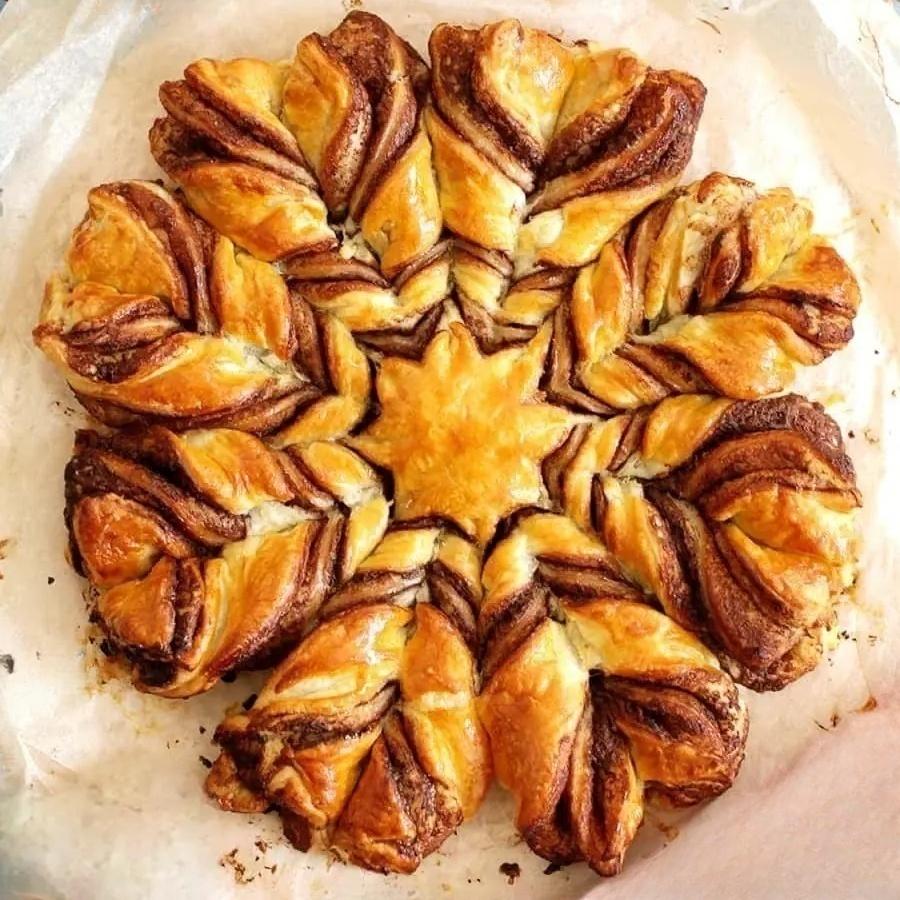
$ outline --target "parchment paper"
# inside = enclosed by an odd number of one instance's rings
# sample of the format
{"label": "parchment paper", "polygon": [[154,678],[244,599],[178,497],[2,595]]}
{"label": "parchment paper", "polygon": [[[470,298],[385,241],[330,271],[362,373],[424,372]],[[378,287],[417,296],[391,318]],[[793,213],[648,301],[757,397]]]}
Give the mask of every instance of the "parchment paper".
{"label": "parchment paper", "polygon": [[[781,693],[749,697],[752,724],[747,759],[733,790],[674,825],[652,813],[617,880],[602,882],[581,864],[552,874],[513,835],[511,802],[496,788],[481,812],[410,878],[374,876],[285,846],[274,818],[220,813],[202,794],[203,757],[215,756],[209,738],[227,705],[245,698],[257,685],[251,676],[184,703],[153,699],[103,677],[87,635],[81,582],[63,562],[62,474],[81,415],[61,379],[30,345],[43,281],[57,263],[92,185],[121,178],[160,177],[147,148],[146,132],[157,111],[156,86],[199,56],[288,56],[301,35],[335,26],[346,10],[337,0],[200,0],[196,2],[13,0],[0,17],[0,521],[0,851],[0,896],[56,898],[218,898],[577,897],[900,897],[900,603],[897,598],[900,491],[899,397],[900,263],[900,65],[897,9],[883,0],[693,0],[545,1],[535,0],[402,0],[364,3],[424,51],[428,32],[439,20],[479,23],[511,15],[563,35],[631,47],[658,67],[681,67],[701,77],[710,91],[687,180],[717,168],[772,186],[783,183],[814,200],[817,229],[833,237],[862,280],[864,302],[850,347],[801,377],[798,387],[825,404],[846,430],[864,494],[862,572],[856,592],[841,614],[846,635],[822,667]],[[512,886],[497,869],[501,862],[519,862],[522,874]]]}

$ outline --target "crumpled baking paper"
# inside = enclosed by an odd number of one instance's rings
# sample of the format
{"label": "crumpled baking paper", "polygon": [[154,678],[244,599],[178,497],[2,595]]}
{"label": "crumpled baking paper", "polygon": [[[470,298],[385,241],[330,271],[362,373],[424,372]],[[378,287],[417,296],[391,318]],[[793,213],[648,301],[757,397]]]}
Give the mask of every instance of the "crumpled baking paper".
{"label": "crumpled baking paper", "polygon": [[[201,792],[212,731],[226,707],[246,697],[259,683],[248,675],[185,703],[150,698],[104,676],[89,638],[79,580],[64,563],[62,473],[81,414],[60,378],[30,344],[43,281],[58,262],[92,185],[121,178],[160,177],[148,151],[146,132],[157,111],[156,87],[198,56],[285,57],[308,31],[332,29],[348,9],[334,0],[196,0],[192,3],[127,0],[13,0],[0,15],[0,610],[0,896],[54,898],[352,898],[443,897],[617,898],[900,897],[900,602],[900,524],[900,366],[900,214],[900,19],[895,5],[883,0],[574,0],[465,0],[386,0],[364,3],[424,51],[429,30],[442,20],[476,24],[512,15],[561,35],[629,46],[659,67],[680,67],[700,76],[710,90],[687,181],[716,168],[771,186],[785,183],[814,202],[817,229],[833,237],[860,277],[864,299],[851,346],[802,376],[797,387],[825,404],[845,429],[865,499],[861,577],[841,616],[846,635],[820,669],[778,694],[749,696],[752,723],[746,763],[733,790],[676,821],[651,813],[620,877],[602,882],[582,864],[550,874],[513,834],[510,798],[495,788],[483,810],[411,877],[382,877],[333,863],[322,852],[300,854],[283,843],[275,818],[221,813]],[[498,867],[517,862],[522,873],[511,883]]]}

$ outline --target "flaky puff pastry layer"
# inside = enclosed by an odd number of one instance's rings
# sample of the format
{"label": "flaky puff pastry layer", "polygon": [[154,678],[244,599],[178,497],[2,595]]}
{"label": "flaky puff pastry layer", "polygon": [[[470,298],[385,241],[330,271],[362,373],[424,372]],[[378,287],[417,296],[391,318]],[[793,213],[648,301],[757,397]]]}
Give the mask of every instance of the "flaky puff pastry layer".
{"label": "flaky puff pastry layer", "polygon": [[605,547],[563,517],[539,513],[525,519],[496,548],[484,567],[485,596],[479,623],[486,677],[478,708],[490,739],[497,778],[516,798],[516,825],[534,851],[560,865],[584,858],[599,874],[616,874],[641,822],[646,803],[654,798],[685,806],[716,795],[730,786],[743,758],[748,716],[733,683],[713,655],[694,636],[639,598]]}
{"label": "flaky puff pastry layer", "polygon": [[576,429],[546,469],[552,492],[573,520],[599,534],[633,581],[678,623],[702,636],[736,679],[757,689],[777,689],[806,673],[820,660],[825,635],[833,622],[835,603],[855,579],[856,512],[860,504],[854,472],[835,423],[818,406],[795,395],[757,401],[733,401],[706,395],[683,395],[665,400],[650,409]]}
{"label": "flaky puff pastry layer", "polygon": [[[432,106],[425,119],[434,149],[434,162],[446,227],[461,241],[480,249],[481,287],[491,282],[488,298],[470,282],[471,256],[456,263],[457,297],[466,321],[474,327],[488,310],[495,321],[484,342],[499,341],[512,322],[520,328],[532,327],[560,302],[550,290],[521,283],[537,272],[570,271],[593,261],[610,238],[631,219],[673,187],[688,160],[705,93],[699,81],[683,73],[652,70],[626,50],[610,50],[588,42],[569,45],[543,32],[509,20],[474,29],[440,24],[428,42],[432,65]],[[512,303],[492,298],[497,294],[517,297]]]}
{"label": "flaky puff pastry layer", "polygon": [[318,442],[286,451],[274,451],[250,434],[226,429],[191,430],[180,434],[158,427],[106,437],[80,431],[74,456],[66,471],[67,519],[70,530],[70,555],[77,568],[90,579],[97,618],[117,656],[130,663],[137,688],[180,698],[209,689],[227,672],[266,664],[293,647],[329,594],[353,575],[381,539],[387,525],[388,505],[376,475],[362,459],[340,445]]}
{"label": "flaky puff pastry layer", "polygon": [[[765,191],[744,180],[714,172],[699,182],[672,192],[606,243],[598,261],[580,271],[572,286],[570,305],[558,310],[556,333],[561,342],[555,372],[561,395],[574,399],[580,390],[608,411],[641,407],[674,393],[709,390],[737,399],[751,399],[782,390],[791,383],[796,367],[818,363],[848,342],[861,294],[851,270],[828,241],[812,232],[813,212],[786,187]],[[585,408],[599,409],[589,401]]]}
{"label": "flaky puff pastry layer", "polygon": [[[459,601],[472,610],[478,586],[470,581],[478,563],[474,547],[456,536],[429,528],[390,532],[358,572],[326,605],[323,621],[275,671],[250,710],[225,720],[215,734],[223,749],[207,780],[207,791],[224,807],[242,812],[276,805],[294,842],[307,845],[314,836],[348,860],[378,871],[410,872],[480,805],[490,779],[490,755],[475,706],[476,664],[465,635],[473,631],[459,619]],[[448,598],[448,588],[456,594],[456,602]]]}
{"label": "flaky puff pastry layer", "polygon": [[479,350],[471,334],[459,323],[435,336],[420,364],[395,358],[383,361],[376,383],[381,415],[349,443],[373,462],[393,473],[395,514],[399,521],[437,516],[451,520],[482,545],[493,535],[499,521],[519,507],[542,503],[544,490],[539,463],[562,442],[575,421],[566,410],[540,402],[538,385],[550,336],[546,329],[523,348],[511,348],[486,357]]}
{"label": "flaky puff pastry layer", "polygon": [[[312,34],[299,41],[293,59],[279,64],[247,59],[225,61],[199,60],[186,68],[183,81],[163,83],[159,96],[168,115],[154,124],[150,137],[154,157],[180,188],[192,209],[236,244],[267,261],[314,255],[333,256],[332,267],[317,270],[324,285],[303,283],[301,271],[295,281],[304,298],[328,308],[359,332],[371,331],[401,347],[408,331],[448,295],[447,277],[415,291],[406,284],[435,259],[444,221],[433,168],[431,140],[421,121],[430,76],[423,59],[382,20],[365,12],[353,12],[328,35]],[[362,274],[350,284],[341,270],[348,262]],[[378,291],[387,294],[380,309]],[[424,326],[434,330],[434,316]]]}
{"label": "flaky puff pastry layer", "polygon": [[87,216],[73,233],[64,270],[49,279],[34,340],[63,373],[79,399],[93,416],[113,426],[159,423],[174,428],[224,426],[262,433],[286,426],[279,438],[281,445],[331,438],[348,432],[363,415],[370,399],[369,363],[341,322],[321,316],[291,288],[277,268],[247,253],[188,212],[178,199],[151,182],[118,182],[91,190]]}

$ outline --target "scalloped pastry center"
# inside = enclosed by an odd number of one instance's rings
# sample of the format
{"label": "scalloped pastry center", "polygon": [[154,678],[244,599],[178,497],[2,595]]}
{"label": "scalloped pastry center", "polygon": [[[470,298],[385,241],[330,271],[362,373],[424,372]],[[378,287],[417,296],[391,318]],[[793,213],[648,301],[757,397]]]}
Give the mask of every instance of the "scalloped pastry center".
{"label": "scalloped pastry center", "polygon": [[547,504],[540,463],[560,444],[577,419],[569,411],[543,402],[538,387],[550,336],[545,328],[527,345],[483,356],[469,331],[457,322],[435,336],[420,363],[391,357],[382,363],[376,382],[381,411],[375,422],[349,443],[375,463],[393,473],[395,514],[400,520],[440,517],[452,521],[483,545],[490,539],[500,519],[519,508]]}

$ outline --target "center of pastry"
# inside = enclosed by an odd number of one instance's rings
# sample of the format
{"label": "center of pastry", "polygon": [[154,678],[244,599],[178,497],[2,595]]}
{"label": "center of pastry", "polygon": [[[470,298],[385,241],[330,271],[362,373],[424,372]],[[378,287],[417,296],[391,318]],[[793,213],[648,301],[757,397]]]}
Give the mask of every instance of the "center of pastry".
{"label": "center of pastry", "polygon": [[541,469],[542,460],[562,443],[575,420],[569,411],[543,402],[538,386],[549,342],[549,331],[543,328],[530,343],[485,356],[481,353],[468,329],[456,322],[436,335],[419,363],[393,357],[383,360],[376,383],[381,413],[371,426],[350,441],[353,447],[393,474],[395,515],[404,520],[438,516],[452,521],[480,543],[487,543],[501,518],[521,507],[545,504],[545,489]]}

